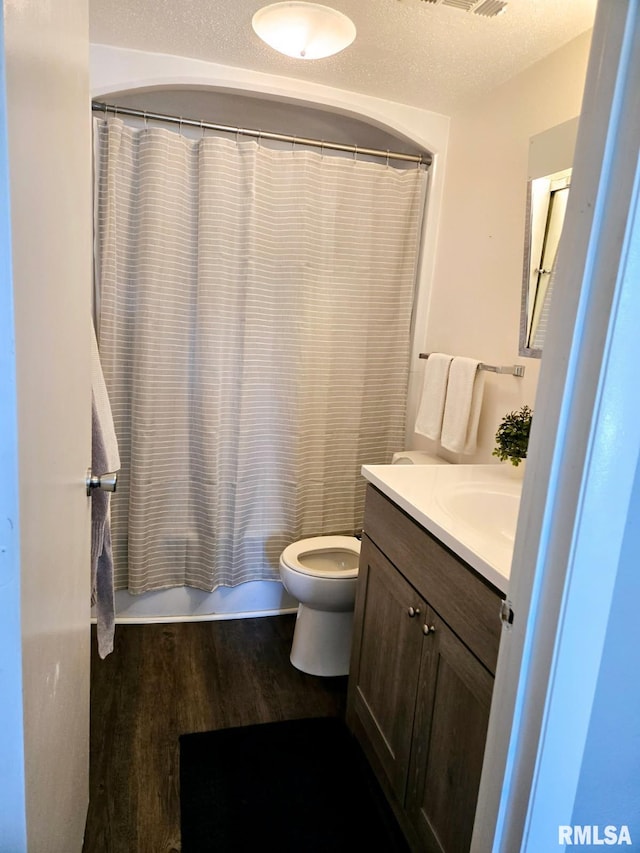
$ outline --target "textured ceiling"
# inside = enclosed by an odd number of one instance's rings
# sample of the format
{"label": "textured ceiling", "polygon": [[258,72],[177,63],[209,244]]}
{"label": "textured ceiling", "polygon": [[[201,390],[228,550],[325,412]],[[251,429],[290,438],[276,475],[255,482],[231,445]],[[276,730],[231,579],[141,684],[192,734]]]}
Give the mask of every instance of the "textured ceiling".
{"label": "textured ceiling", "polygon": [[497,86],[593,26],[596,0],[509,0],[505,13],[491,18],[420,0],[320,0],[348,14],[358,28],[354,45],[334,57],[313,61],[294,60],[280,55],[261,42],[250,27],[253,14],[270,0],[90,0],[91,42],[196,58],[237,67],[297,78],[375,96],[451,115],[471,100]]}

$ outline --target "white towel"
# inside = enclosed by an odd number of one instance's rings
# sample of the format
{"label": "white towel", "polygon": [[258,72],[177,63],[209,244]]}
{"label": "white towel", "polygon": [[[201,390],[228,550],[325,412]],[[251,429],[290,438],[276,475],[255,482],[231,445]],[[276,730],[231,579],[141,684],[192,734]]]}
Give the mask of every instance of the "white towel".
{"label": "white towel", "polygon": [[442,353],[432,353],[428,358],[425,367],[421,399],[419,409],[414,428],[415,432],[419,433],[431,439],[436,440],[440,439],[450,365],[453,357]]}
{"label": "white towel", "polygon": [[93,471],[96,476],[120,470],[121,465],[116,434],[109,400],[101,364],[95,331],[92,322],[91,327],[92,346],[91,363],[92,389],[97,418],[99,423],[103,441],[107,467],[106,471]]}
{"label": "white towel", "polygon": [[441,435],[442,447],[455,453],[470,454],[476,450],[477,432],[484,387],[484,372],[478,370],[479,360],[462,357],[455,357],[450,366]]}

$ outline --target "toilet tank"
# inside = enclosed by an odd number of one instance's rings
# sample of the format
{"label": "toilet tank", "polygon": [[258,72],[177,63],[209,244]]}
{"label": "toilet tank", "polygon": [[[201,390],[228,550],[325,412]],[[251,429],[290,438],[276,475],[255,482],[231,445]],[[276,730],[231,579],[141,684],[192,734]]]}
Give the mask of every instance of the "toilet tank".
{"label": "toilet tank", "polygon": [[448,461],[434,454],[425,451],[411,450],[395,452],[392,457],[391,464],[431,465],[440,464],[450,464]]}

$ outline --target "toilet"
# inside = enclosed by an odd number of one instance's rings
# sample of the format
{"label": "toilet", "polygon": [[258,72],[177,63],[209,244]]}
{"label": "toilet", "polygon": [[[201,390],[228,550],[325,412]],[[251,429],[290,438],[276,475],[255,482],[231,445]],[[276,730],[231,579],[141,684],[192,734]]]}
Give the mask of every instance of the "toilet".
{"label": "toilet", "polygon": [[[285,548],[280,557],[279,568],[282,585],[299,603],[290,660],[295,667],[308,674],[323,676],[348,675],[349,668],[353,619],[360,548],[360,540],[350,536],[322,536],[297,541]],[[448,464],[446,460],[423,451],[403,451],[393,454],[392,464]]]}
{"label": "toilet", "polygon": [[356,586],[361,541],[351,536],[322,536],[297,541],[285,548],[280,557],[279,569],[283,586],[299,603],[290,660],[297,669],[309,674],[321,676],[348,675]]}

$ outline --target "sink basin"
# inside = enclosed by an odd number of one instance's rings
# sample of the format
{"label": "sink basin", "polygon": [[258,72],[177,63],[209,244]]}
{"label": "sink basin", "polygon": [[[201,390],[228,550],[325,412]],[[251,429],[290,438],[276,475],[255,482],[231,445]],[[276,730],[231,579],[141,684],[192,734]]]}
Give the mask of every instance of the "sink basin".
{"label": "sink basin", "polygon": [[455,553],[504,593],[507,589],[514,546],[524,471],[508,465],[393,465],[363,466],[362,473],[368,480]]}
{"label": "sink basin", "polygon": [[442,509],[458,522],[468,525],[484,535],[501,539],[512,544],[514,540],[520,503],[520,489],[517,483],[503,483],[498,487],[492,482],[475,482],[471,484],[459,484],[445,488],[438,494],[436,499]]}

